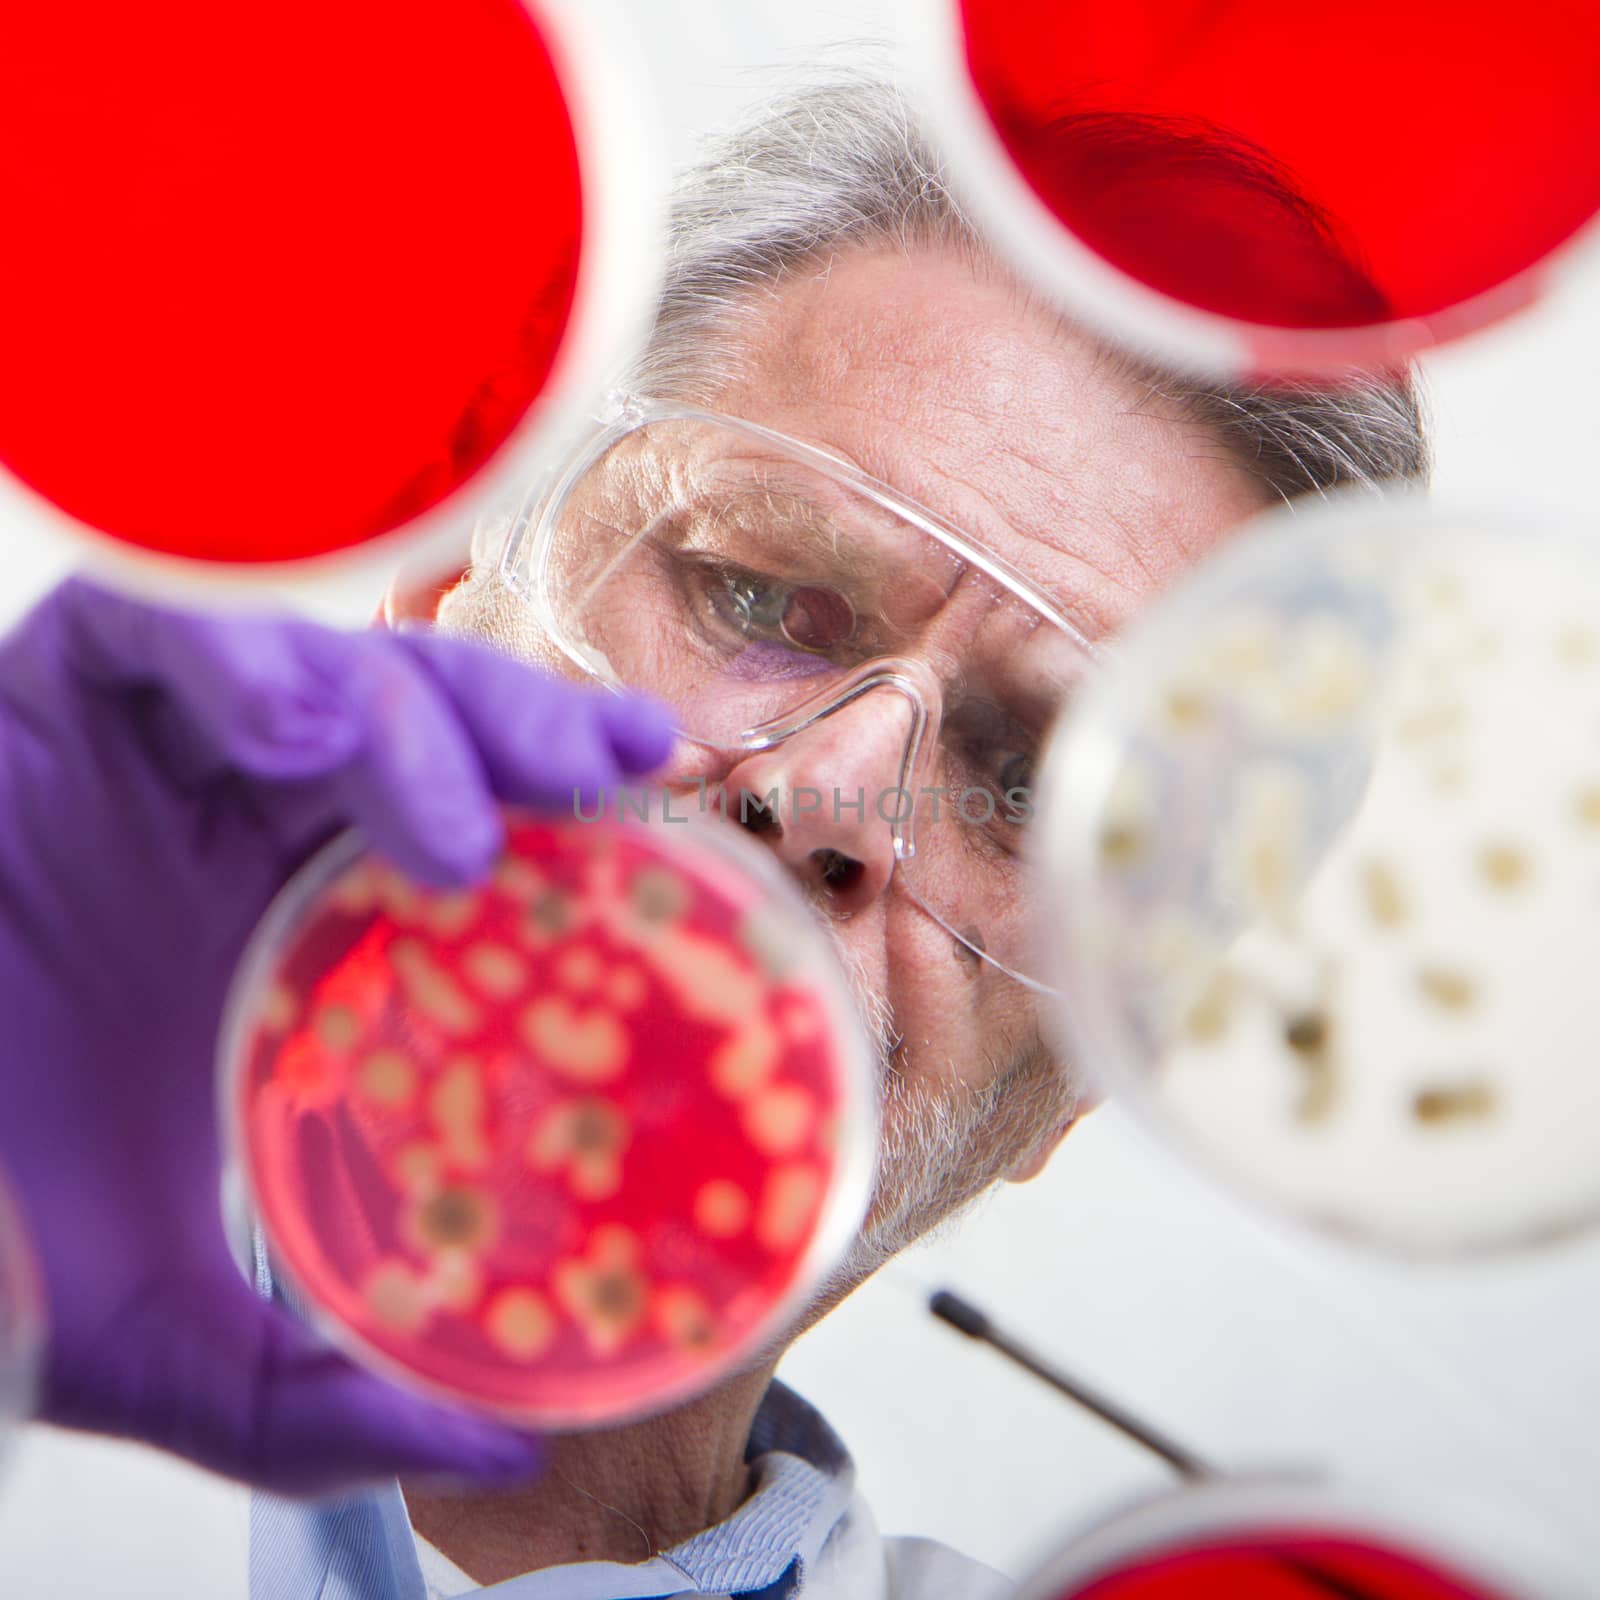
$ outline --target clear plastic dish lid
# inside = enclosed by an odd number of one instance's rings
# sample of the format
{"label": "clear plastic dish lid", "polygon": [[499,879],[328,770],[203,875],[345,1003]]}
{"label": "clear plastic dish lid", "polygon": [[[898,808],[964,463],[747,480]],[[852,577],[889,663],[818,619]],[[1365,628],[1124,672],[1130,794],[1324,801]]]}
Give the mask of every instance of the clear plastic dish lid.
{"label": "clear plastic dish lid", "polygon": [[24,1234],[20,1210],[4,1170],[0,1168],[0,1467],[15,1423],[32,1412],[45,1338],[43,1293],[32,1252]]}
{"label": "clear plastic dish lid", "polygon": [[925,68],[927,109],[969,204],[1020,268],[1093,326],[1154,359],[1212,374],[1258,376],[1390,364],[1496,321],[1532,302],[1558,272],[1596,254],[1594,218],[1600,207],[1600,142],[1593,137],[1593,108],[1600,89],[1600,12],[1585,0],[1534,0],[1518,7],[1350,0],[1332,28],[1323,10],[1262,0],[905,0],[906,25]]}
{"label": "clear plastic dish lid", "polygon": [[866,1041],[825,933],[773,862],[726,825],[580,821],[509,812],[509,851],[481,891],[424,891],[344,838],[311,862],[284,892],[256,937],[231,1000],[221,1070],[225,1125],[277,1269],[333,1339],[381,1370],[467,1404],[542,1426],[595,1426],[659,1409],[711,1384],[783,1332],[851,1243],[867,1203],[875,1151],[876,1089]]}
{"label": "clear plastic dish lid", "polygon": [[1600,1213],[1600,1013],[1590,1002],[1600,945],[1600,559],[1583,536],[1368,498],[1265,518],[1210,557],[1138,619],[1056,732],[1042,785],[1035,866],[1049,881],[1040,950],[1062,992],[1052,1020],[1074,1060],[1190,1152],[1264,1196],[1330,1228],[1411,1251],[1454,1252],[1532,1243],[1593,1222]]}
{"label": "clear plastic dish lid", "polygon": [[654,286],[653,169],[637,83],[622,81],[625,40],[595,37],[604,14],[577,0],[417,0],[405,6],[287,0],[264,11],[180,0],[142,9],[89,0],[84,5],[9,7],[0,81],[0,146],[24,156],[0,166],[0,195],[9,237],[0,312],[7,381],[0,393],[0,466],[39,497],[54,528],[94,538],[97,559],[145,584],[238,588],[366,554],[375,573],[404,553],[439,563],[456,554],[477,515],[519,495],[554,427],[584,411],[645,317]]}
{"label": "clear plastic dish lid", "polygon": [[1310,1480],[1249,1478],[1211,1480],[1124,1508],[1073,1540],[1022,1587],[1020,1600],[1564,1600],[1583,1588],[1572,1559],[1522,1513],[1474,1492],[1396,1494],[1392,1487],[1343,1485]]}

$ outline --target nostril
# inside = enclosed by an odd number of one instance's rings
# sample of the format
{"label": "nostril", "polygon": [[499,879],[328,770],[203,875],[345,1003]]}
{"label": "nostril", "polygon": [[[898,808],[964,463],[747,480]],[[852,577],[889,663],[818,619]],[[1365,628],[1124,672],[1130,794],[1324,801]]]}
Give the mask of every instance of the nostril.
{"label": "nostril", "polygon": [[833,849],[823,849],[812,852],[811,860],[817,868],[822,884],[830,890],[837,892],[849,892],[860,882],[865,870],[864,864],[858,860]]}
{"label": "nostril", "polygon": [[781,838],[783,832],[776,805],[769,806],[753,793],[742,789],[739,798],[739,820],[746,829],[755,834],[765,836],[774,841]]}

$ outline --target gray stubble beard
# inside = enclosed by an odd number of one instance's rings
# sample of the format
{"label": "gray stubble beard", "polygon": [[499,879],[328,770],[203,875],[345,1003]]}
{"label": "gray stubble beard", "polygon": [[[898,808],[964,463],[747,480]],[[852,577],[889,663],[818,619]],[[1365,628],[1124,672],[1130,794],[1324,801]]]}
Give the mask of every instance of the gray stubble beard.
{"label": "gray stubble beard", "polygon": [[873,987],[860,958],[845,947],[834,928],[826,926],[877,1060],[880,1116],[877,1169],[872,1196],[861,1231],[844,1259],[829,1276],[823,1300],[834,1304],[897,1254],[934,1231],[955,1222],[1072,1113],[1075,1098],[1066,1076],[1035,1034],[1008,1060],[990,1062],[978,1088],[971,1088],[952,1060],[941,1080],[907,1073],[904,1063],[904,1042],[888,1000]]}

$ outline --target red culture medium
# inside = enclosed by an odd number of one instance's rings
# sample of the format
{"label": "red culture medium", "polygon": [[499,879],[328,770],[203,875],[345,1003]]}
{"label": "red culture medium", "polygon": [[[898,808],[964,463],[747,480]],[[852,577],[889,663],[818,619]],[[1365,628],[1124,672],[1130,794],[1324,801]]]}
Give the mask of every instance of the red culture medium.
{"label": "red culture medium", "polygon": [[1532,0],[1514,7],[1477,0],[1351,0],[1333,10],[1268,0],[958,0],[969,69],[980,100],[1022,176],[1069,231],[1122,271],[1178,301],[1246,323],[1301,329],[1344,328],[1433,316],[1500,287],[1548,257],[1600,210],[1600,143],[1593,120],[1600,100],[1600,9],[1586,0]]}
{"label": "red culture medium", "polygon": [[264,7],[167,0],[141,5],[32,0],[5,6],[0,26],[0,197],[7,239],[0,257],[0,463],[76,518],[136,547],[213,562],[260,564],[352,548],[432,508],[485,464],[544,388],[568,323],[578,272],[582,211],[575,133],[549,47],[518,0],[355,0],[337,5],[287,0]]}
{"label": "red culture medium", "polygon": [[705,849],[666,851],[656,828],[523,819],[512,822],[508,852],[483,891],[432,894],[368,857],[344,872],[308,908],[250,1002],[242,1065],[233,1082],[249,1175],[274,1254],[307,1297],[370,1352],[459,1397],[539,1422],[593,1423],[639,1413],[702,1385],[770,1329],[770,1318],[801,1282],[810,1248],[840,1186],[839,1118],[846,1105],[846,1034],[790,917],[754,881]]}
{"label": "red culture medium", "polygon": [[1228,1539],[1210,1539],[1177,1545],[1053,1596],[1051,1600],[1510,1600],[1507,1596],[1407,1552],[1343,1535],[1274,1529]]}

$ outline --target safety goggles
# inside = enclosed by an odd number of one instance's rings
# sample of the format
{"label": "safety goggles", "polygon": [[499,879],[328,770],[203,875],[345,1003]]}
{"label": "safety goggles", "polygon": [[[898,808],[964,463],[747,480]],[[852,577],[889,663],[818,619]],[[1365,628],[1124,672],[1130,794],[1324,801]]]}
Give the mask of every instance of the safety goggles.
{"label": "safety goggles", "polygon": [[1041,988],[1025,848],[1035,777],[1052,723],[1093,659],[1091,646],[1049,598],[1009,566],[922,507],[828,452],[756,425],[672,402],[618,398],[565,468],[526,498],[505,539],[501,576],[533,606],[551,641],[583,670],[612,686],[648,692],[674,709],[683,738],[666,778],[715,802],[818,841],[821,855],[850,867],[876,855],[901,888],[967,951],[1034,988]]}

